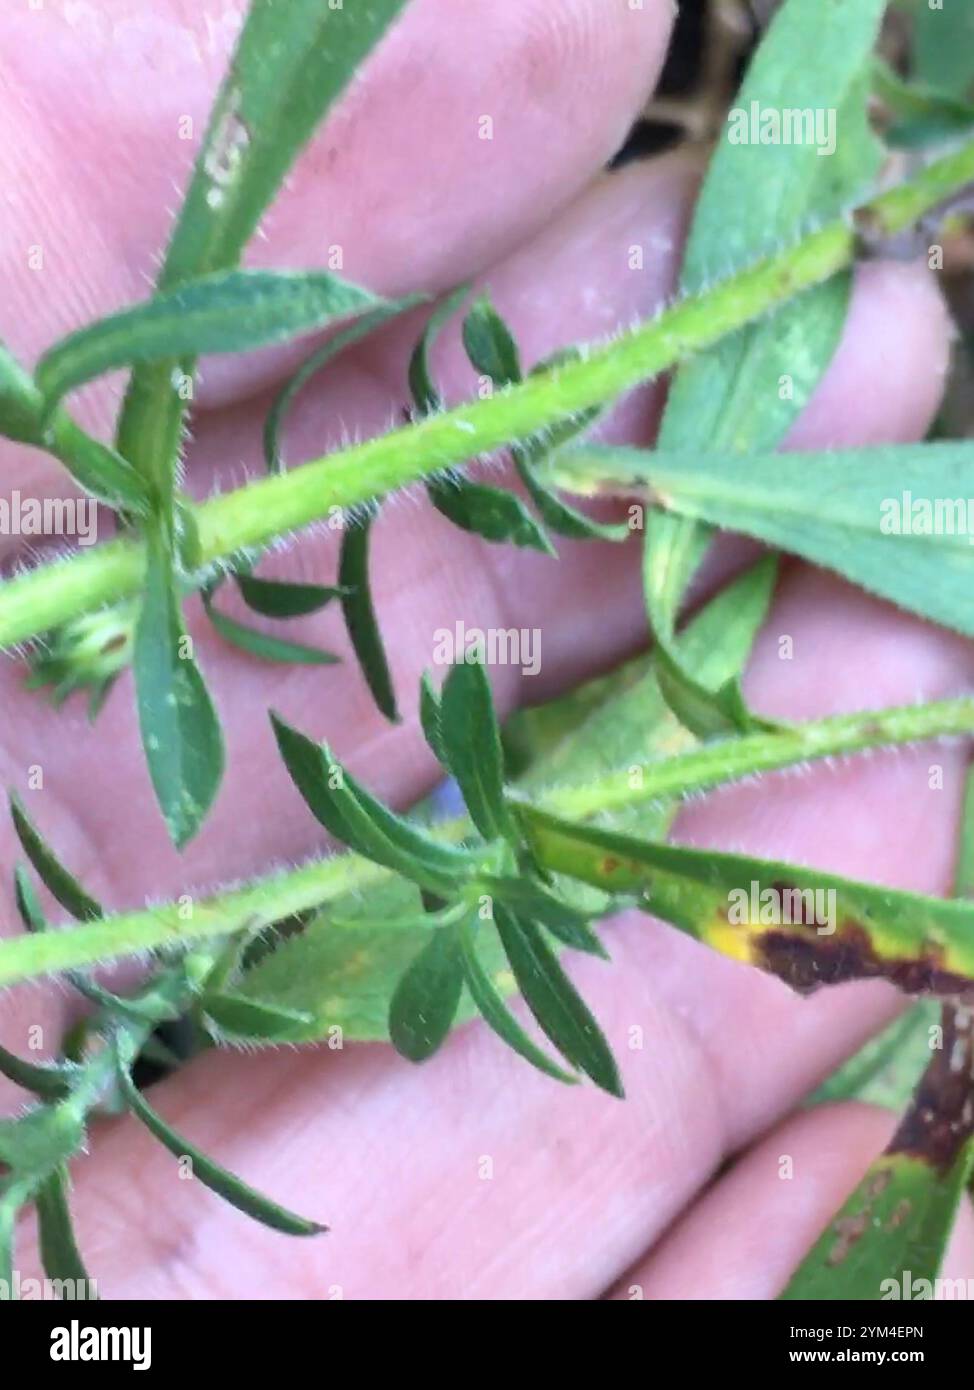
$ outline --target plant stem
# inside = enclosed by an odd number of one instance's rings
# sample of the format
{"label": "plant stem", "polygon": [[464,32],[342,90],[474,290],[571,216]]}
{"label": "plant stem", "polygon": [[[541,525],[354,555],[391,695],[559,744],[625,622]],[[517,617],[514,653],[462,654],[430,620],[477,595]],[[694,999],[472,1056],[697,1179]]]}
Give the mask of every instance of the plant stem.
{"label": "plant stem", "polygon": [[[974,734],[974,699],[962,698],[937,703],[832,717],[768,734],[753,735],[706,745],[682,755],[646,764],[639,779],[629,773],[611,774],[583,787],[555,788],[539,796],[540,805],[557,814],[582,819],[659,799],[682,796],[785,766],[881,747]],[[260,928],[385,880],[389,871],[353,854],[341,854],[275,876],[248,887],[192,904],[191,915],[184,906],[170,905],[114,916],[71,929],[19,937],[0,945],[0,986],[138,952]],[[437,825],[437,833],[456,842],[471,830],[468,821],[456,820]]]}
{"label": "plant stem", "polygon": [[[860,229],[872,239],[902,232],[974,179],[973,141],[925,169],[914,180],[876,198],[849,217],[837,219],[788,248],[700,294],[677,303],[663,314],[610,342],[592,348],[583,357],[500,392],[270,478],[265,478],[195,509],[204,566],[332,515],[335,508],[352,508],[438,472],[542,431],[589,407],[606,404],[645,381],[673,367],[850,265],[857,255]],[[138,592],[144,571],[144,551],[138,542],[116,541],[78,558],[50,565],[0,586],[0,648],[29,639],[97,606]]]}

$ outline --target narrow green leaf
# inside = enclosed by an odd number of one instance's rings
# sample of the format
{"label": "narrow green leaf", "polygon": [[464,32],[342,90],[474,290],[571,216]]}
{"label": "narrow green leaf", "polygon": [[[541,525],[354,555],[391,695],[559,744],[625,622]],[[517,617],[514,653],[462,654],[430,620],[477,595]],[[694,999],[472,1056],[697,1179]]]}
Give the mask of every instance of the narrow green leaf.
{"label": "narrow green leaf", "polygon": [[892,1298],[931,1298],[960,1201],[974,1168],[974,1041],[971,1036],[969,1013],[965,1009],[962,1023],[955,1008],[946,1007],[944,1033],[893,1140],[808,1254],[782,1296],[785,1300],[834,1299],[881,1300]]}
{"label": "narrow green leaf", "polygon": [[202,1008],[207,1021],[215,1026],[218,1038],[238,1039],[244,1041],[281,1042],[297,1040],[306,1036],[308,1025],[312,1020],[310,1014],[254,998],[248,998],[229,990],[205,997]]}
{"label": "narrow green leaf", "polygon": [[604,911],[597,914],[586,912],[558,898],[554,893],[527,879],[489,877],[484,880],[484,886],[491,895],[497,897],[513,912],[541,924],[566,946],[605,959],[609,958],[608,952],[592,928],[591,923],[595,915],[605,915]]}
{"label": "narrow green leaf", "polygon": [[145,482],[127,461],[113,449],[88,435],[76,425],[64,409],[57,408],[51,417],[42,445],[57,457],[80,486],[97,499],[116,509],[122,509],[137,516],[147,515],[150,508],[149,492]]}
{"label": "narrow green leaf", "polygon": [[621,1098],[624,1093],[616,1063],[598,1024],[561,967],[556,956],[533,923],[510,912],[499,902],[494,903],[494,920],[510,965],[525,1002],[546,1035],[569,1061],[610,1094]]}
{"label": "narrow green leaf", "polygon": [[408,370],[408,381],[415,408],[422,415],[432,414],[443,408],[442,398],[433,380],[430,358],[430,352],[441,331],[462,305],[469,295],[471,287],[464,285],[455,290],[444,298],[431,315],[411,357]]}
{"label": "narrow green leaf", "polygon": [[19,864],[15,866],[14,878],[15,901],[25,930],[30,933],[42,932],[46,930],[47,926],[38,898],[28,874],[23,865]]}
{"label": "narrow green leaf", "polygon": [[219,788],[224,766],[224,748],[218,717],[192,654],[192,645],[184,630],[171,558],[158,536],[149,538],[143,605],[136,629],[133,660],[141,737],[153,785],[172,841],[180,849],[198,832]]}
{"label": "narrow green leaf", "polygon": [[414,825],[395,815],[369,794],[333,756],[327,747],[316,743],[288,725],[272,712],[271,718],[280,753],[295,784],[315,817],[332,835],[365,856],[449,899],[459,879],[469,875],[472,861],[468,853],[437,841]]}
{"label": "narrow green leaf", "polygon": [[424,1062],[437,1051],[450,1031],[458,1008],[464,977],[456,930],[449,928],[433,930],[428,943],[410,965],[393,994],[389,1011],[389,1032],[392,1043],[401,1055],[414,1062]]}
{"label": "narrow green leaf", "polygon": [[326,273],[249,270],[229,270],[199,278],[87,326],[67,336],[44,354],[34,373],[49,410],[70,390],[113,369],[180,356],[243,352],[309,332],[376,305],[375,295]]}
{"label": "narrow green leaf", "polygon": [[433,686],[429,672],[424,672],[421,679],[420,694],[420,715],[421,725],[426,742],[444,768],[448,767],[447,753],[443,740],[441,726],[441,709],[440,696]]}
{"label": "narrow green leaf", "polygon": [[504,489],[487,486],[459,478],[439,480],[427,484],[427,494],[438,511],[459,528],[493,543],[508,543],[552,555],[556,553],[545,533],[517,495]]}
{"label": "narrow green leaf", "polygon": [[277,394],[265,419],[263,437],[265,461],[270,474],[282,471],[284,464],[280,441],[287,416],[296,397],[317,374],[349,347],[362,340],[384,324],[422,302],[422,296],[413,296],[385,304],[364,314],[348,328],[337,334],[308,357]]}
{"label": "narrow green leaf", "polygon": [[522,379],[520,356],[513,335],[487,296],[483,295],[476,302],[464,320],[462,332],[464,347],[473,366],[481,375],[490,378],[495,386],[502,387],[516,383]]}
{"label": "narrow green leaf", "polygon": [[40,1066],[26,1061],[0,1046],[0,1072],[15,1084],[45,1099],[62,1099],[69,1091],[69,1069],[50,1065]]}
{"label": "narrow green leaf", "polygon": [[461,926],[459,939],[463,978],[481,1016],[497,1035],[520,1056],[546,1075],[566,1084],[577,1084],[579,1078],[557,1066],[531,1039],[507,1007],[480,959],[477,948],[474,927],[469,920]]}
{"label": "narrow green leaf", "polygon": [[40,1251],[44,1272],[50,1280],[69,1281],[77,1293],[80,1287],[82,1298],[86,1298],[93,1285],[77,1245],[67,1199],[67,1173],[63,1166],[49,1176],[39,1188],[35,1197],[38,1222]]}
{"label": "narrow green leaf", "polygon": [[[679,289],[686,294],[697,294],[716,273],[733,273],[799,236],[809,220],[837,216],[863,193],[879,169],[881,155],[866,116],[872,52],[886,0],[833,0],[827,26],[821,25],[821,0],[787,0],[777,12],[747,72],[698,200],[685,254]],[[816,388],[837,347],[847,315],[852,277],[844,273],[686,363],[673,381],[658,442],[667,451],[745,453],[778,446]],[[695,520],[656,513],[645,531],[645,576],[648,612],[655,635],[676,669],[681,665],[671,643],[683,593],[707,547],[708,531]],[[756,113],[808,113],[824,123],[812,138],[766,143],[750,131]],[[693,692],[693,673],[685,670],[682,685],[671,679],[670,690]],[[711,719],[718,724],[727,717],[726,699],[714,701]],[[693,701],[684,700],[684,710],[704,700],[707,690],[697,685]]]}
{"label": "narrow green leaf", "polygon": [[341,659],[325,650],[298,643],[256,630],[220,612],[213,604],[211,598],[204,596],[204,606],[208,617],[215,629],[227,641],[249,654],[264,660],[288,664],[319,665],[335,664]]}
{"label": "narrow green leaf", "polygon": [[880,446],[872,449],[801,454],[756,453],[748,456],[584,449],[590,465],[598,458],[611,475],[647,478],[672,513],[750,535],[833,570],[862,587],[901,606],[969,636],[974,634],[974,608],[969,600],[974,576],[974,451],[971,441],[947,441],[920,445]]}
{"label": "narrow green leaf", "polygon": [[371,509],[366,516],[349,527],[343,537],[339,567],[339,584],[343,590],[342,607],[348,634],[370,691],[379,710],[392,722],[400,722],[390,670],[372,601],[368,570],[369,543],[372,524],[377,513]]}
{"label": "narrow green leaf", "polygon": [[907,994],[962,996],[970,993],[974,979],[974,903],[942,900],[850,880],[795,865],[653,842],[560,819],[525,805],[518,812],[530,842],[547,867],[613,894],[638,895],[638,905],[727,955],[773,973],[801,993],[854,979],[886,977]]}
{"label": "narrow green leaf", "polygon": [[223,1168],[169,1127],[145,1099],[132,1080],[121,1057],[118,1062],[117,1077],[120,1090],[129,1108],[170,1153],[181,1160],[188,1158],[191,1162],[193,1174],[205,1185],[234,1207],[262,1224],[282,1233],[297,1236],[315,1235],[326,1231],[327,1227],[296,1215],[257,1192],[232,1173]]}
{"label": "narrow green leaf", "polygon": [[263,579],[251,575],[241,574],[234,577],[237,587],[248,607],[253,611],[263,616],[280,619],[304,616],[319,611],[333,601],[343,596],[342,588]]}
{"label": "narrow green leaf", "polygon": [[[85,891],[77,880],[62,864],[37,830],[16,794],[10,793],[10,808],[14,827],[20,843],[41,880],[57,902],[78,920],[87,921],[98,919],[104,915],[102,907]],[[43,917],[28,881],[19,868],[15,874],[18,904],[26,924],[43,923]],[[38,929],[36,925],[30,925],[29,929]]]}
{"label": "narrow green leaf", "polygon": [[487,840],[503,838],[516,847],[520,841],[518,828],[504,800],[504,773],[500,737],[489,679],[481,660],[461,660],[452,666],[443,687],[440,704],[440,732],[448,766],[457,781],[474,825]]}

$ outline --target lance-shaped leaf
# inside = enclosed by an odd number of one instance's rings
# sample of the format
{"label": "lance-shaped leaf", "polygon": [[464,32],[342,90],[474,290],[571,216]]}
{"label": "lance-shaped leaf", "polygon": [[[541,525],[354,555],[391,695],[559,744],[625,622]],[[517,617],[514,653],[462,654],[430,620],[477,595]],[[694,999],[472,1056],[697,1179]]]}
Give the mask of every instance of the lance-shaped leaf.
{"label": "lance-shaped leaf", "polygon": [[[732,274],[800,235],[808,220],[836,216],[866,190],[880,166],[880,149],[869,128],[867,108],[871,58],[886,0],[838,0],[830,7],[828,31],[822,26],[820,0],[787,0],[777,12],[751,65],[711,164],[695,211],[679,283],[683,294],[696,295],[712,280],[715,265]],[[688,362],[673,380],[658,443],[666,450],[741,452],[777,447],[811,396],[836,350],[847,315],[851,278],[844,273]],[[684,667],[682,682],[675,677],[682,664],[670,644],[682,597],[707,544],[707,531],[697,521],[655,513],[645,531],[646,602],[654,631],[675,669],[669,686],[692,719],[704,693]],[[806,112],[822,122],[813,135],[770,144],[750,135],[750,124],[764,113],[782,119]],[[710,717],[714,725],[739,726],[742,713],[732,689],[715,701]],[[793,55],[805,55],[797,67]]]}
{"label": "lance-shaped leaf", "polygon": [[[460,476],[429,481],[426,492],[434,506],[458,527],[494,543],[510,543],[552,554],[553,550],[544,532],[519,498],[509,490],[476,483]],[[425,416],[442,408],[443,401],[433,379],[429,357],[432,346],[442,329],[468,296],[469,287],[463,286],[445,299],[431,316],[410,360],[408,377],[416,413]]]}
{"label": "lance-shaped leaf", "polygon": [[937,899],[858,882],[785,863],[656,843],[563,820],[529,806],[518,809],[530,843],[548,868],[614,893],[638,895],[638,905],[735,959],[768,970],[802,993],[854,979],[881,977],[890,980],[906,993],[974,998],[974,903]]}
{"label": "lance-shaped leaf", "polygon": [[38,1190],[35,1198],[38,1221],[40,1252],[44,1271],[50,1280],[67,1281],[81,1299],[88,1299],[94,1287],[77,1245],[67,1199],[67,1172],[63,1164],[45,1180]]}
{"label": "lance-shaped leaf", "polygon": [[520,498],[510,491],[481,484],[458,477],[432,481],[427,486],[428,496],[439,512],[461,529],[494,543],[508,543],[554,556],[555,551],[544,532]]}
{"label": "lance-shaped leaf", "polygon": [[464,977],[456,928],[448,927],[434,930],[428,942],[408,968],[396,988],[389,1006],[389,1035],[394,1046],[401,1055],[415,1062],[425,1061],[437,1051],[450,1031],[458,1008]]}
{"label": "lance-shaped leaf", "polygon": [[680,453],[585,449],[579,455],[612,476],[644,479],[670,511],[757,538],[833,570],[862,587],[909,610],[966,634],[974,636],[974,606],[969,602],[974,573],[974,447],[969,440],[807,454],[687,455]]}
{"label": "lance-shaped leaf", "polygon": [[240,649],[263,660],[288,664],[321,665],[335,664],[340,660],[337,656],[322,649],[302,644],[254,629],[222,613],[214,606],[211,593],[204,593],[203,600],[205,610],[210,621],[224,639]]}
{"label": "lance-shaped leaf", "polygon": [[180,849],[197,833],[216,795],[224,768],[224,747],[218,716],[192,654],[192,645],[183,628],[179,599],[170,555],[159,537],[154,535],[147,546],[147,564],[143,603],[135,634],[133,660],[141,738],[155,792],[173,843]]}
{"label": "lance-shaped leaf", "polygon": [[24,1060],[0,1046],[0,1072],[15,1084],[45,1099],[61,1099],[69,1093],[72,1070],[69,1066],[50,1065],[40,1066]]}
{"label": "lance-shaped leaf", "polygon": [[543,1073],[566,1084],[576,1084],[579,1078],[557,1066],[532,1040],[508,1008],[481,960],[477,949],[475,927],[470,919],[461,925],[459,940],[463,978],[481,1016],[496,1034],[519,1055]]}
{"label": "lance-shaped leaf", "polygon": [[[163,294],[193,279],[234,267],[288,171],[323,116],[347,86],[358,67],[403,8],[405,0],[372,0],[367,4],[322,5],[319,0],[290,0],[286,6],[271,0],[252,0],[212,114],[157,285]],[[172,386],[174,367],[191,376],[193,361],[171,358],[136,370],[130,381],[118,433],[118,450],[152,480],[161,499],[171,498],[185,400]]]}
{"label": "lance-shaped leaf", "polygon": [[132,1080],[125,1059],[119,1057],[116,1072],[119,1088],[127,1106],[168,1151],[181,1160],[189,1159],[195,1177],[230,1204],[245,1214],[276,1231],[295,1236],[317,1235],[327,1230],[325,1226],[298,1216],[254,1190],[235,1175],[223,1168],[172,1129],[146,1101]]}
{"label": "lance-shaped leaf", "polygon": [[212,1025],[218,1039],[280,1043],[305,1038],[311,1018],[310,1014],[253,998],[248,998],[232,991],[225,991],[205,997],[202,1005],[205,1021]]}
{"label": "lance-shaped leaf", "polygon": [[339,584],[342,589],[342,608],[349,637],[370,691],[379,710],[392,722],[398,722],[399,718],[392,678],[372,599],[368,568],[371,528],[377,512],[371,508],[364,517],[348,527],[343,537],[339,566]]}
{"label": "lance-shaped leaf", "polygon": [[484,666],[480,660],[461,660],[452,666],[444,684],[441,697],[439,727],[447,764],[457,781],[474,825],[486,840],[503,838],[516,847],[520,841],[518,828],[504,800],[504,772],[500,737],[489,679]]}
{"label": "lance-shaped leaf", "polygon": [[[39,877],[56,901],[78,920],[96,920],[104,915],[103,908],[84,889],[79,882],[65,867],[34,825],[16,794],[11,794],[10,801],[11,816],[18,839]],[[19,869],[15,875],[18,900],[25,923],[30,930],[43,929],[43,918],[29,882]]]}
{"label": "lance-shaped leaf", "polygon": [[48,350],[37,365],[35,377],[49,410],[70,390],[112,369],[179,356],[242,352],[325,327],[336,320],[375,306],[376,298],[367,291],[327,273],[250,270],[230,270],[202,277],[75,331]]}
{"label": "lance-shaped leaf", "polygon": [[449,899],[458,883],[470,874],[472,861],[468,853],[438,841],[386,808],[370,795],[333,756],[328,748],[307,738],[272,713],[271,718],[280,753],[294,782],[314,815],[329,833],[363,855]]}
{"label": "lance-shaped leaf", "polygon": [[237,587],[248,607],[253,611],[263,616],[280,619],[304,616],[317,612],[335,600],[343,596],[343,590],[337,586],[325,586],[264,579],[241,573],[235,577]]}
{"label": "lance-shaped leaf", "polygon": [[946,1007],[944,1033],[893,1140],[813,1247],[781,1296],[787,1300],[931,1298],[962,1195],[974,1169],[974,1032],[971,1011]]}
{"label": "lance-shaped leaf", "polygon": [[484,877],[483,886],[492,896],[498,898],[511,910],[544,926],[565,946],[607,959],[609,954],[590,925],[596,916],[605,916],[610,909],[609,902],[601,904],[599,912],[586,912],[560,899],[552,892],[528,878],[523,879]]}
{"label": "lance-shaped leaf", "polygon": [[538,927],[529,920],[510,911],[499,901],[494,902],[494,920],[506,955],[522,996],[542,1030],[569,1062],[590,1077],[598,1086],[619,1098],[624,1094],[620,1076],[610,1049],[595,1019],[564,971]]}
{"label": "lance-shaped leaf", "polygon": [[434,688],[429,672],[424,672],[421,679],[420,694],[420,720],[425,740],[433,753],[444,768],[448,767],[447,752],[443,740],[441,724],[441,705],[439,692]]}

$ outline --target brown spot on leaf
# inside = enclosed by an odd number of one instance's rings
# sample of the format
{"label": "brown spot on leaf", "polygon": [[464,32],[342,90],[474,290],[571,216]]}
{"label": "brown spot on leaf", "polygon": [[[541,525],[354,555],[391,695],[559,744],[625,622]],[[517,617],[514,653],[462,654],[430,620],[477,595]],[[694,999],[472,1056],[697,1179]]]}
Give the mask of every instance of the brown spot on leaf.
{"label": "brown spot on leaf", "polygon": [[946,1172],[952,1167],[961,1150],[974,1135],[974,1040],[967,1025],[968,1012],[945,1006],[943,1020],[943,1046],[935,1051],[887,1152],[922,1159],[939,1172]]}
{"label": "brown spot on leaf", "polygon": [[939,949],[931,948],[918,958],[885,958],[877,955],[866,931],[859,922],[846,920],[831,936],[812,930],[776,928],[760,935],[755,942],[755,961],[800,993],[810,993],[822,987],[860,979],[887,978],[906,994],[923,994],[955,999],[974,998],[974,980],[944,969]]}

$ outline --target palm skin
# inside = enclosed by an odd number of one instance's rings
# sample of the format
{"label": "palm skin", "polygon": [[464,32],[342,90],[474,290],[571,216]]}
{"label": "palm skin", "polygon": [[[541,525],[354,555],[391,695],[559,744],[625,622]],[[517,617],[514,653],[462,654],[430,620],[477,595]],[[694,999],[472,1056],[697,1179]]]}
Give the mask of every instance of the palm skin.
{"label": "palm skin", "polygon": [[[148,1298],[527,1298],[773,1296],[889,1133],[890,1116],[851,1105],[788,1118],[807,1091],[899,1007],[884,985],[850,985],[807,1000],[641,916],[611,926],[612,966],[581,959],[571,968],[621,1058],[629,1098],[623,1105],[589,1088],[567,1090],[531,1072],[478,1024],[464,1028],[420,1071],[378,1046],[205,1056],[153,1092],[159,1110],[197,1143],[278,1200],[330,1222],[329,1236],[288,1242],[226,1209],[128,1121],[102,1123],[74,1177],[80,1244],[105,1296]],[[487,285],[530,361],[653,312],[672,289],[698,169],[684,156],[601,175],[659,71],[672,17],[666,0],[635,10],[597,0],[419,0],[313,144],[252,249],[249,265],[318,265],[339,244],[347,276],[383,293],[439,292],[471,276]],[[636,549],[565,543],[558,561],[475,542],[408,497],[383,515],[374,546],[376,598],[406,718],[393,729],[373,710],[353,661],[324,671],[267,667],[223,645],[192,610],[192,631],[227,728],[229,773],[209,824],[181,858],[169,846],[146,779],[128,686],[122,682],[92,731],[79,705],[57,714],[23,690],[22,668],[4,664],[0,750],[5,781],[23,790],[30,765],[45,770],[30,810],[91,891],[112,907],[209,888],[321,850],[325,843],[277,760],[265,710],[330,741],[366,784],[401,806],[424,794],[436,776],[415,720],[418,683],[439,626],[538,626],[543,636],[542,674],[492,673],[501,708],[549,697],[637,648],[645,633]],[[28,364],[61,333],[143,295],[195,148],[178,137],[185,115],[201,130],[244,0],[217,23],[190,0],[107,0],[102,6],[26,8],[0,17],[0,114],[8,205],[0,251],[6,340]],[[681,840],[795,860],[917,891],[947,890],[964,757],[961,748],[927,748],[717,793],[679,818]],[[747,674],[748,699],[769,716],[800,718],[959,693],[972,674],[968,646],[802,566],[789,566]],[[798,447],[919,439],[938,405],[949,327],[936,284],[922,266],[876,263],[861,271],[844,343],[790,442]],[[402,409],[406,357],[418,327],[411,318],[350,353],[300,400],[286,439],[294,463],[386,427]],[[268,394],[297,358],[288,349],[205,364],[187,464],[187,486],[200,497],[256,472]],[[71,1010],[65,991],[33,987],[3,996],[0,1041],[18,1051],[38,1023],[54,1050]],[[261,573],[329,582],[336,563],[334,537],[314,535],[264,563]],[[44,456],[3,443],[3,475],[25,493],[61,495],[64,475]],[[660,391],[647,387],[617,408],[607,428],[612,439],[650,443],[659,414]],[[107,382],[78,397],[83,423],[106,433],[118,404],[118,383]],[[458,397],[473,383],[450,334],[436,363],[447,392]],[[974,1232],[965,1213],[948,1258],[951,1277],[974,1272]],[[335,614],[303,619],[301,637],[347,653]],[[721,544],[708,564],[708,584],[741,562],[741,545]],[[3,831],[0,870],[9,882],[18,847]],[[494,140],[477,139],[482,114],[493,115]],[[931,762],[944,766],[943,790],[929,789]],[[5,563],[21,558],[16,538],[2,538]],[[794,638],[794,660],[778,659],[780,635]],[[643,1050],[626,1050],[632,1025],[643,1028]],[[645,248],[645,271],[629,269],[634,244]],[[794,1179],[778,1178],[781,1155],[793,1157]],[[12,1085],[1,1096],[8,1111],[24,1101]]]}

